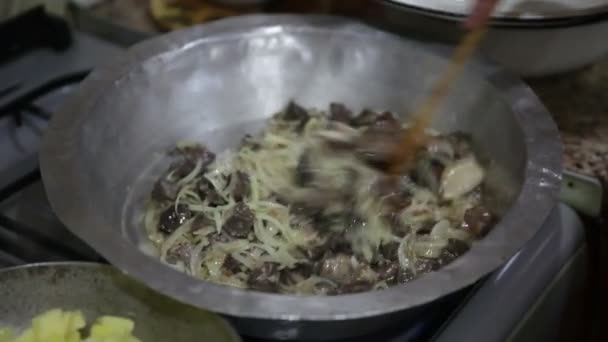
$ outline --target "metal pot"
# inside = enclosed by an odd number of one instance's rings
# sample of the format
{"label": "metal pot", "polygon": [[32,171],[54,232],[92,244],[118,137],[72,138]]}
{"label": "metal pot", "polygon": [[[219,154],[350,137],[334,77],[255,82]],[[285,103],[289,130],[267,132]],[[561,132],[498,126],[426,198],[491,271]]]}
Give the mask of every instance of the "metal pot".
{"label": "metal pot", "polygon": [[157,177],[168,167],[165,152],[182,139],[202,141],[214,151],[237,145],[244,133],[255,133],[269,117],[293,98],[307,107],[323,108],[333,101],[343,102],[356,110],[369,107],[406,114],[429,89],[447,60],[428,46],[405,40],[344,19],[320,16],[249,16],[229,19],[173,33],[138,44],[126,54],[92,73],[82,84],[79,92],[52,120],[45,137],[40,159],[43,179],[52,207],[67,226],[117,267],[161,293],[193,305],[231,316],[241,333],[268,338],[326,339],[359,335],[379,329],[417,311],[423,306],[473,283],[506,261],[537,231],[556,202],[561,172],[561,149],[556,126],[533,93],[520,82],[483,63],[472,62],[437,116],[434,127],[440,131],[462,130],[472,134],[474,144],[487,167],[487,187],[494,209],[502,214],[502,219],[487,237],[473,245],[469,252],[444,268],[409,283],[381,291],[329,297],[307,297],[262,293],[203,282],[164,265],[148,253],[150,247],[141,223],[143,205]]}
{"label": "metal pot", "polygon": [[[541,76],[569,71],[582,67],[608,55],[608,45],[605,38],[608,34],[608,0],[589,0],[573,1],[559,0],[541,1],[519,0],[507,0],[501,2],[491,22],[491,28],[481,48],[482,52],[491,60],[509,70],[522,76]],[[461,24],[466,16],[473,1],[431,0],[375,0],[381,8],[371,20],[381,27],[405,35],[419,34],[425,39],[431,39],[442,42],[456,43],[462,33]]]}
{"label": "metal pot", "polygon": [[220,342],[240,341],[239,337],[229,325],[219,316],[180,303],[159,294],[126,276],[111,266],[91,263],[65,262],[57,262],[22,266],[0,270],[0,327],[11,327],[18,331],[28,327],[35,316],[52,309],[80,310],[90,322],[104,315],[115,315],[133,319],[135,323],[134,335],[146,342],[163,341],[188,342],[202,339]]}

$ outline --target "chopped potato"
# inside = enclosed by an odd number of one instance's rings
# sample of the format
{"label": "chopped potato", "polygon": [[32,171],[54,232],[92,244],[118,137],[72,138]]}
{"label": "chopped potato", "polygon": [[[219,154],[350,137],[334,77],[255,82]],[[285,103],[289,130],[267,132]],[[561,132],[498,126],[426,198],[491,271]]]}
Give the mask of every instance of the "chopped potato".
{"label": "chopped potato", "polygon": [[11,342],[13,338],[14,335],[12,330],[7,328],[0,328],[0,342]]}
{"label": "chopped potato", "polygon": [[125,318],[110,316],[104,316],[100,318],[94,323],[90,329],[91,333],[89,337],[85,338],[81,337],[81,329],[87,325],[83,314],[79,311],[65,311],[58,309],[53,309],[35,317],[32,321],[31,327],[27,329],[14,339],[11,329],[0,329],[0,342],[140,342],[140,340],[133,336],[134,322]]}

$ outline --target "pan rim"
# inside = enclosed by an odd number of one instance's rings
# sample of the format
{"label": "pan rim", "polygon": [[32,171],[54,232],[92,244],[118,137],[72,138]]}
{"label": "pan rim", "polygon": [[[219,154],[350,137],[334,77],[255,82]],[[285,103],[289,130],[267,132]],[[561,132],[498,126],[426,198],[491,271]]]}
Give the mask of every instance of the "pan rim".
{"label": "pan rim", "polygon": [[[481,263],[474,257],[487,252],[493,245],[484,239],[456,262],[409,283],[379,291],[327,297],[306,297],[264,293],[227,287],[198,280],[172,269],[145,255],[129,242],[115,237],[112,230],[100,229],[73,210],[77,206],[78,196],[67,200],[63,189],[72,181],[66,177],[66,170],[75,170],[75,166],[65,158],[74,147],[69,136],[75,134],[79,113],[94,105],[104,93],[100,90],[118,80],[144,60],[180,49],[186,49],[218,38],[217,34],[226,39],[232,35],[278,33],[285,31],[311,32],[360,35],[384,40],[392,44],[404,43],[400,38],[346,19],[326,16],[254,15],[224,20],[173,33],[138,44],[112,64],[96,70],[83,82],[78,96],[74,98],[54,117],[44,138],[41,156],[41,171],[51,205],[65,225],[119,269],[160,293],[194,306],[232,316],[248,318],[296,321],[329,321],[358,319],[389,314],[425,304],[472,284],[482,276],[492,271],[517,252],[534,234],[545,220],[556,203],[561,177],[561,147],[558,130],[547,111],[529,88],[521,82],[490,65],[477,61],[473,67],[492,85],[497,88],[510,106],[516,121],[522,129],[527,156],[524,181],[520,194],[494,230],[516,230],[516,238],[508,244],[508,255],[495,255],[492,260]],[[425,292],[425,285],[451,281],[441,292]],[[458,280],[454,281],[453,274],[459,274]]]}

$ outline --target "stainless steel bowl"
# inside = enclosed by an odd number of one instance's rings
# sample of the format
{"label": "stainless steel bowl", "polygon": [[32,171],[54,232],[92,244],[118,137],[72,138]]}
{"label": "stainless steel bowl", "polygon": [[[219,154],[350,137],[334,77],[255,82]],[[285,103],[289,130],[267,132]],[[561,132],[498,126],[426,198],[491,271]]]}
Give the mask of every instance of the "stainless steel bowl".
{"label": "stainless steel bowl", "polygon": [[91,263],[65,262],[28,265],[0,270],[0,328],[5,327],[13,328],[17,331],[29,327],[33,317],[51,309],[80,310],[90,322],[104,315],[115,315],[132,319],[135,323],[135,336],[146,342],[187,342],[201,340],[223,342],[235,342],[241,339],[221,317],[178,302],[157,293],[124,275],[111,266]]}
{"label": "stainless steel bowl", "polygon": [[[552,1],[522,1],[502,1],[505,6],[516,2],[520,5],[500,11],[492,19],[488,33],[481,46],[481,50],[485,56],[509,71],[525,77],[535,77],[561,73],[578,69],[608,56],[608,45],[605,40],[608,33],[608,0]],[[374,0],[379,4],[381,9],[373,20],[376,26],[407,36],[447,43],[456,43],[462,34],[462,23],[468,12],[467,1],[437,0],[433,1],[415,0]],[[570,3],[570,6],[560,6],[556,3]]]}
{"label": "stainless steel bowl", "polygon": [[561,150],[556,125],[527,86],[480,62],[471,63],[433,123],[439,131],[463,130],[472,134],[474,143],[488,168],[487,186],[495,209],[503,214],[502,219],[488,236],[474,245],[468,253],[446,267],[411,282],[382,291],[330,297],[307,297],[262,293],[203,282],[165,266],[145,252],[150,249],[141,224],[143,204],[157,176],[168,166],[164,152],[181,139],[194,139],[205,143],[214,151],[237,145],[243,134],[257,131],[268,117],[292,98],[308,107],[326,107],[332,101],[344,102],[356,110],[368,107],[406,113],[425,95],[447,60],[435,49],[396,37],[344,19],[319,16],[254,16],[229,19],[156,38],[133,47],[128,53],[92,73],[82,84],[79,93],[53,118],[44,140],[41,158],[43,180],[53,208],[68,227],[116,266],[161,293],[191,304],[233,317],[240,332],[261,337],[324,339],[357,335],[382,328],[410,310],[470,285],[511,257],[539,228],[555,204],[561,173]]}

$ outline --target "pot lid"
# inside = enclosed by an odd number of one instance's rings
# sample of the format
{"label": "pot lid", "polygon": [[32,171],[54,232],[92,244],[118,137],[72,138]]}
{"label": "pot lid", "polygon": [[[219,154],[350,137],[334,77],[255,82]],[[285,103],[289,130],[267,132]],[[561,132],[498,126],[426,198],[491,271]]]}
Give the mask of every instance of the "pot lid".
{"label": "pot lid", "polygon": [[[556,19],[582,16],[601,12],[608,11],[608,0],[546,0],[542,1],[528,0],[502,0],[499,3],[493,17],[498,18],[527,19]],[[414,7],[458,15],[465,15],[469,13],[472,6],[476,0],[388,0],[391,2]]]}

